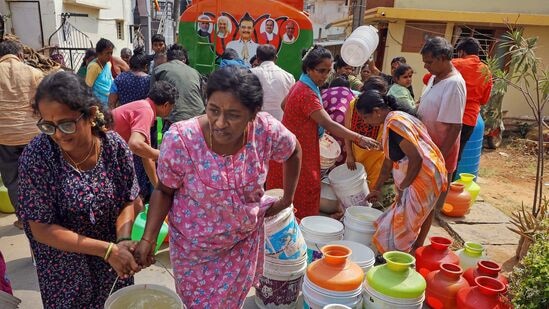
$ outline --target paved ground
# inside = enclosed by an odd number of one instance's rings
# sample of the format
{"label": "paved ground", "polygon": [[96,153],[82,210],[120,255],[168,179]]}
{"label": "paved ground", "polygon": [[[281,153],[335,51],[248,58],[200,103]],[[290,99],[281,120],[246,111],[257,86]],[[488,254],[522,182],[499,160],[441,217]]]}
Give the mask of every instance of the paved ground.
{"label": "paved ground", "polygon": [[[452,235],[456,235],[464,240],[477,241],[482,243],[487,247],[488,257],[504,265],[504,270],[509,271],[514,263],[514,252],[519,239],[513,233],[506,229],[508,218],[492,206],[482,203],[476,203],[468,216],[457,220],[446,218]],[[12,224],[15,219],[14,215],[0,214],[0,248],[7,262],[8,275],[11,281],[15,296],[22,298],[21,309],[37,309],[42,308],[35,269],[32,264],[28,242],[23,232],[15,228]],[[165,245],[158,253],[158,263],[144,270],[136,275],[136,283],[155,283],[174,289],[174,282],[169,272],[171,272],[168,250]],[[435,223],[428,235],[451,237],[445,230]],[[257,308],[254,302],[252,288],[244,306],[245,309]],[[167,271],[161,264],[167,265]]]}

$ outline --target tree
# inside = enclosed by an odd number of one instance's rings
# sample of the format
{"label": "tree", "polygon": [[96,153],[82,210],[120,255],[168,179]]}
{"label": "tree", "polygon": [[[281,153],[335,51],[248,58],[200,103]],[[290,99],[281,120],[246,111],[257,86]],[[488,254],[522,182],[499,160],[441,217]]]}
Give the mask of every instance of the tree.
{"label": "tree", "polygon": [[541,59],[535,55],[539,37],[525,37],[522,29],[509,26],[509,30],[503,36],[499,46],[506,51],[501,57],[487,60],[488,66],[493,75],[494,87],[494,92],[504,94],[510,86],[521,93],[525,103],[531,111],[534,118],[538,138],[537,143],[537,154],[535,187],[531,210],[529,214],[524,209],[515,213],[513,222],[518,229],[510,229],[522,235],[517,250],[517,257],[522,257],[530,243],[529,236],[532,224],[536,225],[543,220],[546,215],[547,201],[543,196],[544,176],[544,164],[545,158],[544,147],[543,128],[547,126],[544,120],[543,113],[544,107],[549,101],[549,71],[544,67]]}

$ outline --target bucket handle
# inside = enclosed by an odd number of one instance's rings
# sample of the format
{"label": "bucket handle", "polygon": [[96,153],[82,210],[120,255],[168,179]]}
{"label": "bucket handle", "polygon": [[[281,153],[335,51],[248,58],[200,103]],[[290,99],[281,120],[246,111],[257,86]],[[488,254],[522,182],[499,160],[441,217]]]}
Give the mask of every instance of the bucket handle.
{"label": "bucket handle", "polygon": [[[161,265],[171,277],[175,280],[175,278],[173,274],[163,263],[158,260],[155,261],[155,262]],[[108,296],[111,296],[118,281],[120,277],[118,276],[117,276],[109,292]]]}

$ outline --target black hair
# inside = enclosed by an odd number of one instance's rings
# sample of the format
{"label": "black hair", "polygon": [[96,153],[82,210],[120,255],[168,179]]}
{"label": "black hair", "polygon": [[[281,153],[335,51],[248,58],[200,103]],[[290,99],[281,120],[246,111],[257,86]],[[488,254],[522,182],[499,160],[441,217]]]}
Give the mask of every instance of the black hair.
{"label": "black hair", "polygon": [[242,18],[240,21],[240,25],[243,21],[251,21],[253,23],[254,21],[250,14],[248,13],[246,13]]}
{"label": "black hair", "polygon": [[332,55],[329,50],[319,45],[316,45],[307,51],[303,52],[304,57],[302,61],[302,72],[306,74],[308,69],[313,69],[325,59],[332,59]]}
{"label": "black hair", "polygon": [[391,65],[395,63],[396,62],[400,62],[398,63],[405,64],[406,62],[406,61],[405,57],[399,56],[396,57],[391,60]]}
{"label": "black hair", "polygon": [[156,81],[152,86],[147,96],[157,105],[162,105],[167,102],[172,105],[176,103],[174,102],[179,98],[179,93],[177,89],[174,85],[167,81]]}
{"label": "black hair", "polygon": [[249,60],[250,64],[254,65],[253,64],[257,59],[257,55],[252,56]]}
{"label": "black hair", "polygon": [[336,55],[334,59],[334,69],[337,70],[346,66],[349,66],[343,59],[340,55]]}
{"label": "black hair", "polygon": [[329,87],[345,87],[350,88],[350,83],[347,77],[343,75],[340,75],[335,78],[330,82]]}
{"label": "black hair", "polygon": [[392,111],[400,111],[405,112],[413,116],[417,117],[417,113],[414,109],[407,105],[399,103],[392,95],[385,95],[377,90],[368,90],[361,94],[358,99],[356,104],[356,108],[360,113],[364,115],[369,114],[373,112],[374,108],[388,109]]}
{"label": "black hair", "polygon": [[151,39],[151,43],[157,42],[161,42],[165,43],[165,38],[162,34],[156,33],[158,34],[154,34]]}
{"label": "black hair", "polygon": [[363,92],[365,92],[369,90],[376,90],[383,94],[386,94],[388,90],[388,83],[383,77],[375,75],[377,76],[370,76],[370,78],[364,82],[363,86],[361,90]]}
{"label": "black hair", "polygon": [[261,110],[263,103],[263,90],[260,82],[256,75],[252,73],[249,69],[245,69],[237,66],[227,66],[213,72],[209,77],[206,88],[206,98],[209,98],[215,91],[228,92],[233,94],[237,100],[241,102],[251,113],[255,113]]}
{"label": "black hair", "polygon": [[97,99],[93,93],[91,88],[87,86],[84,80],[71,72],[65,71],[61,71],[56,73],[50,74],[45,77],[38,86],[36,92],[32,107],[35,113],[39,113],[39,103],[44,100],[54,101],[67,106],[72,110],[82,112],[84,119],[89,119],[93,116],[90,110],[93,107],[97,107],[104,117],[97,117],[95,121],[97,125],[92,128],[92,132],[96,135],[101,135],[105,133],[106,128],[110,127],[113,121],[112,116],[108,109]]}
{"label": "black hair", "polygon": [[96,53],[100,53],[104,51],[105,49],[110,48],[114,49],[115,47],[113,43],[109,40],[104,38],[101,38],[96,44]]}
{"label": "black hair", "polygon": [[141,71],[145,72],[147,66],[150,61],[148,56],[145,53],[143,47],[139,47],[134,50],[134,52],[129,61],[130,70]]}
{"label": "black hair", "polygon": [[428,38],[420,51],[420,55],[430,54],[435,58],[440,58],[446,60],[452,60],[453,49],[450,43],[444,38],[439,36]]}
{"label": "black hair", "polygon": [[471,37],[466,37],[461,39],[460,39],[456,47],[457,52],[458,51],[463,51],[468,55],[479,55],[481,48],[479,41],[475,38]]}
{"label": "black hair", "polygon": [[226,48],[221,56],[221,59],[229,60],[233,60],[240,59],[239,55],[237,51],[231,48]]}
{"label": "black hair", "polygon": [[23,48],[21,44],[18,42],[10,40],[5,40],[1,42],[0,43],[0,57],[11,54],[12,55],[17,55],[22,52]]}
{"label": "black hair", "polygon": [[188,64],[188,55],[187,50],[181,45],[177,44],[173,44],[168,48],[167,53],[167,61],[178,60],[182,61],[186,64]]}
{"label": "black hair", "polygon": [[273,45],[269,44],[262,44],[264,45],[259,45],[257,48],[256,55],[258,60],[262,62],[265,61],[274,61],[276,58],[276,49]]}
{"label": "black hair", "polygon": [[89,57],[94,57],[95,59],[96,55],[96,52],[94,48],[88,48],[85,52],[84,58],[83,59],[85,60],[91,58]]}
{"label": "black hair", "polygon": [[401,63],[394,71],[393,74],[393,78],[395,81],[403,75],[410,70],[414,71],[413,70],[410,65],[409,65],[405,63]]}

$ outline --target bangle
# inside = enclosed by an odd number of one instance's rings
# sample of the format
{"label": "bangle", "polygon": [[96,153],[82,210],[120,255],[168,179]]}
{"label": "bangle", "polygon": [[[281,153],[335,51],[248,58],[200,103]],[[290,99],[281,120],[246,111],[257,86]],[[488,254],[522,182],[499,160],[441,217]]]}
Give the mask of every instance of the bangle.
{"label": "bangle", "polygon": [[110,255],[115,244],[112,242],[110,242],[106,252],[103,258],[106,262],[110,256]]}
{"label": "bangle", "polygon": [[142,236],[141,240],[146,242],[154,246],[154,243],[150,240],[147,239],[143,237]]}
{"label": "bangle", "polygon": [[131,237],[121,237],[117,239],[115,243],[117,244],[123,241],[130,241],[132,240]]}

